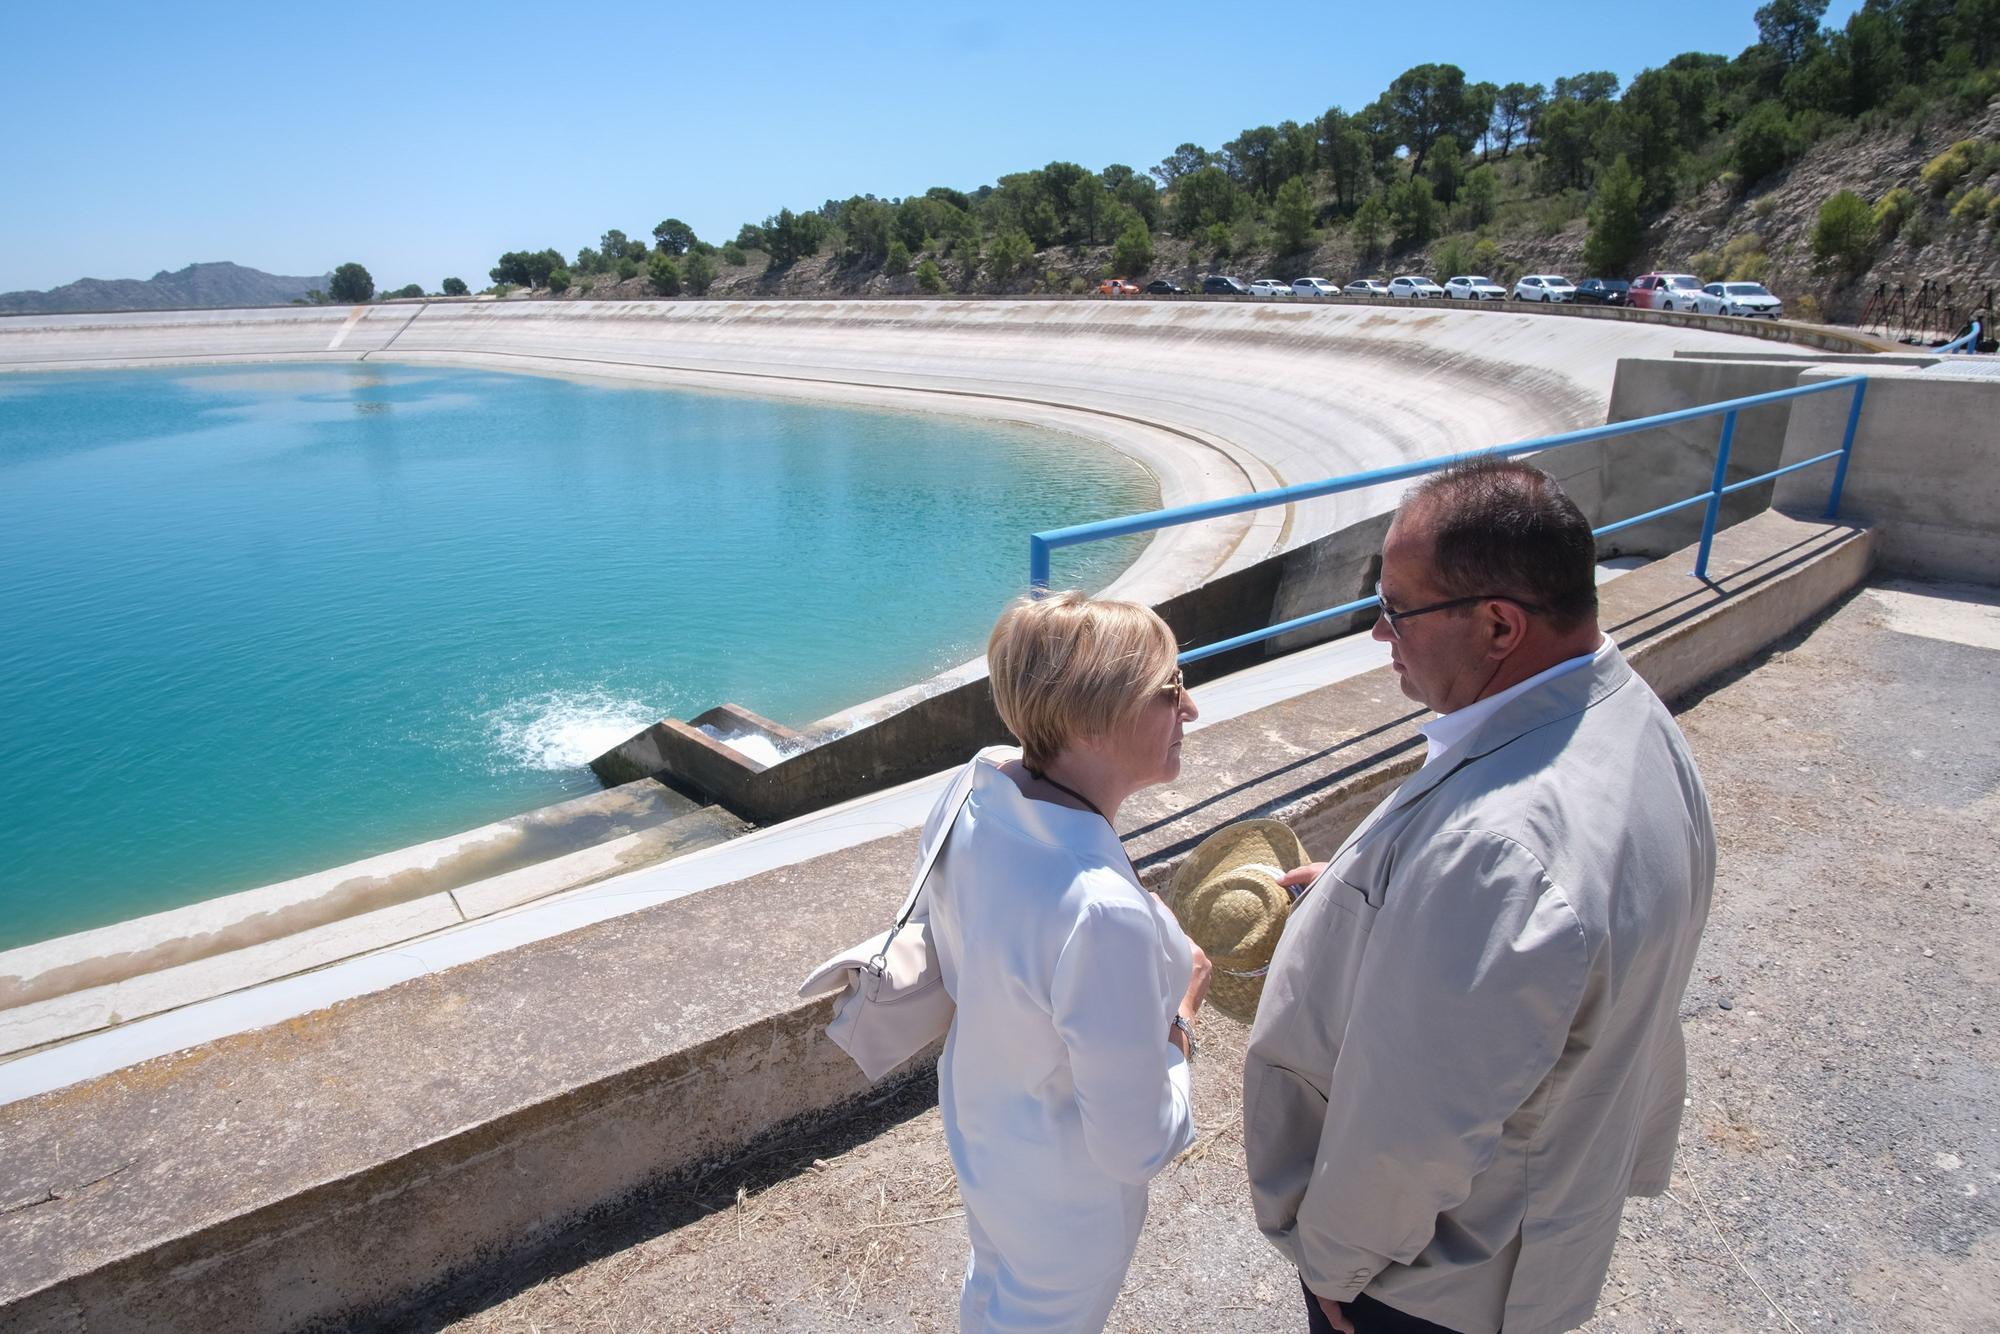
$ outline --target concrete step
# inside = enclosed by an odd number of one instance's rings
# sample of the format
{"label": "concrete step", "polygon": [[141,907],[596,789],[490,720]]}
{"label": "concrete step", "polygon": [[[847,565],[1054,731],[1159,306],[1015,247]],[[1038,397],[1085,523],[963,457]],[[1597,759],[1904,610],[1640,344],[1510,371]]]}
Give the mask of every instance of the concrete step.
{"label": "concrete step", "polygon": [[632,818],[608,821],[601,810],[553,826],[563,830],[564,839],[541,838],[543,850],[598,835],[601,840],[464,884],[206,956],[0,1010],[0,1063],[75,1038],[428,936],[615,875],[651,866],[738,836],[751,827],[719,806],[699,807],[658,784],[644,781],[626,786],[658,791],[628,793],[621,805]]}

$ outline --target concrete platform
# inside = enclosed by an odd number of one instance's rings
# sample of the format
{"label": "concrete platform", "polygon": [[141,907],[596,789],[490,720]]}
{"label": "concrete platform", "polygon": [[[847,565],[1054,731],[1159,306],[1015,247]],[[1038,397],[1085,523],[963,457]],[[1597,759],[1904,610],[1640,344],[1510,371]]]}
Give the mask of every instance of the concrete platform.
{"label": "concrete platform", "polygon": [[[674,885],[710,853],[571,895],[580,930],[435,972],[332,1007],[0,1107],[7,1171],[0,1211],[0,1329],[282,1328],[320,1319],[392,1319],[454,1276],[506,1270],[588,1214],[866,1092],[858,1073],[822,1036],[826,1006],[792,999],[799,977],[835,946],[873,931],[899,892],[915,838],[902,833],[700,890]],[[1213,827],[1254,814],[1289,819],[1310,847],[1327,846],[1417,762],[1420,718],[1385,671],[1376,671],[1210,725],[1190,740],[1181,781],[1137,798],[1127,810],[1126,842],[1148,878],[1157,881]],[[1605,623],[1663,694],[1676,695],[1783,634],[1858,582],[1869,564],[1870,533],[1767,515],[1721,535],[1708,585],[1686,578],[1686,554],[1629,574],[1607,589]]]}
{"label": "concrete platform", "polygon": [[[1722,852],[1716,901],[1682,1014],[1690,1052],[1690,1104],[1670,1193],[1629,1205],[1592,1334],[1759,1331],[1966,1334],[2000,1328],[2000,1077],[1993,1053],[1999,1006],[2000,741],[1988,724],[2000,673],[2000,588],[1875,584],[1685,702],[1678,713],[1714,798]],[[967,1238],[928,1079],[853,1117],[678,1180],[624,1210],[568,1232],[516,1271],[452,1292],[408,1317],[410,1328],[483,1334],[529,1329],[952,1330]],[[1211,1015],[1194,1075],[1199,1140],[1152,1185],[1150,1214],[1111,1331],[1303,1331],[1296,1278],[1255,1232],[1247,1200],[1239,1098],[1244,1028]]]}

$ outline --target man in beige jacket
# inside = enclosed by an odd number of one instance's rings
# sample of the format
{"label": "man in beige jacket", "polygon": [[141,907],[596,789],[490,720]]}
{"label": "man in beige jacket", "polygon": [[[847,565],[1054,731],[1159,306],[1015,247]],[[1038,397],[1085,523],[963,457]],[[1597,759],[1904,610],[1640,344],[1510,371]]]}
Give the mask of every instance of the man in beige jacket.
{"label": "man in beige jacket", "polygon": [[1437,475],[1411,493],[1384,540],[1376,638],[1388,641],[1404,693],[1434,710],[1425,765],[1375,810],[1330,860],[1287,877],[1307,884],[1273,960],[1247,1052],[1244,1114],[1248,1167],[1259,1226],[1300,1270],[1312,1329],[1531,1334],[1571,1329],[1590,1317],[1606,1274],[1625,1198],[1666,1188],[1684,1099],[1685,1057],[1677,1013],[1711,900],[1716,846],[1706,798],[1687,745],[1666,709],[1597,627],[1593,540],[1583,516],[1548,475],[1519,462],[1480,462]]}

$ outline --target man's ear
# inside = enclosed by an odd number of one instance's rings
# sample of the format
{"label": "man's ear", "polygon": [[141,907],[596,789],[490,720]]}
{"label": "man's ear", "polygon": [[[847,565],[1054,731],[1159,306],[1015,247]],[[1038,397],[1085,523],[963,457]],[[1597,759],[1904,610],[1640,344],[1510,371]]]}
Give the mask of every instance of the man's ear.
{"label": "man's ear", "polygon": [[1513,602],[1495,599],[1481,604],[1480,613],[1488,627],[1489,640],[1488,657],[1495,660],[1504,659],[1518,649],[1526,639],[1530,629],[1530,613]]}

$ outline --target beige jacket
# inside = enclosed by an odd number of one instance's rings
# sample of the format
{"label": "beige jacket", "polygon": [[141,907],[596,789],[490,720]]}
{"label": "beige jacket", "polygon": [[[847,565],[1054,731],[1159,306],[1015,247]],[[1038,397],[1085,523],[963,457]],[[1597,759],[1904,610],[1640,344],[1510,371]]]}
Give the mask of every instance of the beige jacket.
{"label": "beige jacket", "polygon": [[1295,909],[1271,966],[1246,1059],[1244,1119],[1249,1172],[1258,1223],[1319,1295],[1345,1301],[1360,1292],[1464,1334],[1534,1334],[1575,1328],[1593,1313],[1627,1196],[1666,1189],[1685,1092],[1685,1056],[1677,1013],[1711,900],[1716,846],[1706,797],[1683,736],[1658,699],[1615,649],[1506,703],[1444,760],[1417,773],[1362,823]]}

